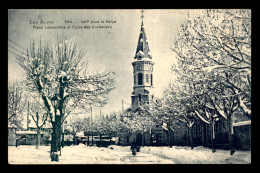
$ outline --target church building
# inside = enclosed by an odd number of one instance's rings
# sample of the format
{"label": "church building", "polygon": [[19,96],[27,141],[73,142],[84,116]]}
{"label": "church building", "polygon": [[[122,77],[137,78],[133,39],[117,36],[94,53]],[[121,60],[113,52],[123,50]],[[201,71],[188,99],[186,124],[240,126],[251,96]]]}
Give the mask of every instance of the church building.
{"label": "church building", "polygon": [[[154,63],[152,60],[152,56],[149,49],[148,40],[145,32],[143,20],[143,10],[141,18],[142,18],[140,34],[139,35],[136,49],[132,64],[133,68],[133,89],[131,97],[131,108],[126,111],[136,113],[138,117],[139,112],[143,111],[142,105],[146,104],[150,105],[154,99],[153,71]],[[148,130],[144,132],[140,131],[135,134],[131,133],[129,129],[126,128],[119,132],[118,133],[120,140],[120,145],[130,145],[133,140],[140,141],[140,139],[145,146],[170,146],[174,145],[179,146],[189,146],[190,144],[189,130],[185,124],[179,121],[171,122],[165,122],[159,119],[157,123]],[[234,146],[238,149],[247,150],[251,150],[251,121],[243,116],[240,110],[234,113],[238,122],[234,122]],[[194,146],[204,146],[209,147],[213,144],[211,138],[212,132],[212,125],[206,124],[197,117],[192,128],[193,140]],[[224,149],[229,146],[228,135],[228,126],[226,120],[221,119],[214,124],[216,140],[216,148]]]}
{"label": "church building", "polygon": [[[133,68],[133,80],[134,78],[133,87],[133,91],[131,97],[131,107],[130,111],[135,113],[142,110],[142,105],[146,104],[150,104],[154,98],[153,72],[154,63],[152,60],[152,56],[149,49],[148,40],[145,32],[143,20],[143,10],[142,12],[142,19],[140,33],[138,39],[137,46],[133,60],[132,64]],[[169,133],[169,129],[166,124],[161,121],[152,127],[147,131],[143,132],[144,134],[142,135],[142,131],[136,134],[132,134],[128,132],[128,130],[123,131],[119,132],[120,140],[120,145],[130,145],[134,138],[139,141],[143,141],[145,145],[169,145],[170,134],[172,136],[173,133]]]}
{"label": "church building", "polygon": [[[133,112],[134,112],[139,108],[140,104],[145,103],[149,103],[153,98],[153,88],[154,90],[153,83],[153,70],[154,62],[152,62],[152,56],[151,56],[145,31],[143,22],[142,20],[141,26],[141,30],[139,35],[137,47],[133,63],[132,61],[133,71],[134,85],[132,94],[131,98],[132,102],[131,107]],[[143,20],[143,16],[142,14],[142,18]]]}

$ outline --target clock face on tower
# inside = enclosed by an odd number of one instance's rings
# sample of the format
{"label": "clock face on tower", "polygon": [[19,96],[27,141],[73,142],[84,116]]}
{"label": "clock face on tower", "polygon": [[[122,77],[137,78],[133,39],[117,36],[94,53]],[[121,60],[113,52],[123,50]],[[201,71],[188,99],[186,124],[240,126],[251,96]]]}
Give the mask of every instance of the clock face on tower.
{"label": "clock face on tower", "polygon": [[142,66],[137,66],[137,70],[140,71],[142,70]]}

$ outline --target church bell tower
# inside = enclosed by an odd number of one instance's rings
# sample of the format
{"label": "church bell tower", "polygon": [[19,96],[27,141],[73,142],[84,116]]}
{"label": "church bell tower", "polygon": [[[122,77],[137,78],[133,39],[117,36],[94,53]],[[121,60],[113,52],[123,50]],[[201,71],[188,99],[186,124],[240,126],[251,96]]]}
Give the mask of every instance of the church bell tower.
{"label": "church bell tower", "polygon": [[132,109],[134,112],[138,110],[142,104],[149,103],[153,98],[153,68],[154,64],[152,61],[152,57],[149,49],[148,42],[144,28],[143,19],[143,11],[142,9],[142,14],[141,18],[142,18],[141,28],[138,40],[136,52],[134,57],[134,61],[132,62],[134,83],[133,90],[131,98],[132,98]]}

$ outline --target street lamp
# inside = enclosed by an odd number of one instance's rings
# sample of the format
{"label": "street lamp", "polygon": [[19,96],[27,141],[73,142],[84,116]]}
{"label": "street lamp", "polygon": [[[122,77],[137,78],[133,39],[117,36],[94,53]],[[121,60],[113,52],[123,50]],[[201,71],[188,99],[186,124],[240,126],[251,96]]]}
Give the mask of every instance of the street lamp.
{"label": "street lamp", "polygon": [[[53,106],[54,106],[55,111],[55,115],[56,117],[58,106],[59,108],[59,99],[57,95],[58,94],[55,94],[51,101]],[[63,130],[59,129],[60,133],[59,131],[59,144],[60,156],[61,154],[61,145],[64,145],[62,144],[63,142],[62,141],[64,137],[63,126],[63,122],[62,125],[60,128],[63,128],[61,129]],[[60,135],[61,132],[61,137]],[[61,138],[62,136],[62,140]],[[60,116],[60,113],[59,114]]]}
{"label": "street lamp", "polygon": [[[55,113],[54,118],[56,115],[56,110],[58,107],[58,103],[59,101],[56,93],[55,95],[51,100],[51,102],[55,110]],[[58,155],[54,153],[53,152],[52,150],[51,153],[51,161],[58,161]],[[52,141],[54,136],[53,135],[53,133],[55,132],[52,132]]]}
{"label": "street lamp", "polygon": [[54,106],[55,110],[55,112],[58,106],[58,98],[56,93],[55,95],[51,100],[52,105]]}

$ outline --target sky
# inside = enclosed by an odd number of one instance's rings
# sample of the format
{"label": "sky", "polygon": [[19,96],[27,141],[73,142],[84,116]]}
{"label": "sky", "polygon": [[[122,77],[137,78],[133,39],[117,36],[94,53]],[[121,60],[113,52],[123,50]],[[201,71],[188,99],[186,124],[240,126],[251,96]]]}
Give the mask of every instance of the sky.
{"label": "sky", "polygon": [[[141,9],[104,9],[100,10],[90,9],[85,10],[81,9],[73,10],[51,9],[52,10],[35,9],[10,9],[8,13],[8,81],[18,80],[19,81],[25,79],[23,71],[19,66],[14,53],[22,56],[23,48],[29,48],[30,42],[35,41],[36,43],[40,40],[54,41],[58,34],[63,34],[70,38],[74,38],[78,45],[79,49],[83,49],[86,53],[83,60],[88,62],[88,72],[95,72],[112,71],[115,73],[116,87],[108,96],[108,104],[100,108],[93,108],[93,116],[98,116],[101,110],[102,114],[107,114],[122,111],[122,100],[124,100],[123,108],[130,108],[131,98],[131,94],[133,90],[133,69],[131,63],[134,59],[139,34],[141,27]],[[154,93],[155,97],[161,97],[164,89],[168,86],[169,82],[173,80],[175,76],[171,73],[171,66],[175,61],[175,54],[169,49],[173,44],[176,35],[181,22],[187,18],[187,13],[191,14],[196,14],[200,10],[170,9],[144,9],[143,17],[144,26],[149,46],[154,64]],[[49,26],[65,26],[65,29],[48,29]],[[92,28],[92,26],[101,26],[109,26],[109,28]],[[90,28],[81,29],[77,27],[89,26]],[[100,23],[90,23],[90,21],[97,21]],[[43,24],[39,23],[42,20],[46,22]],[[36,27],[43,27],[43,29],[36,29]],[[69,20],[71,23],[64,22]],[[22,48],[16,45],[22,46]]]}

